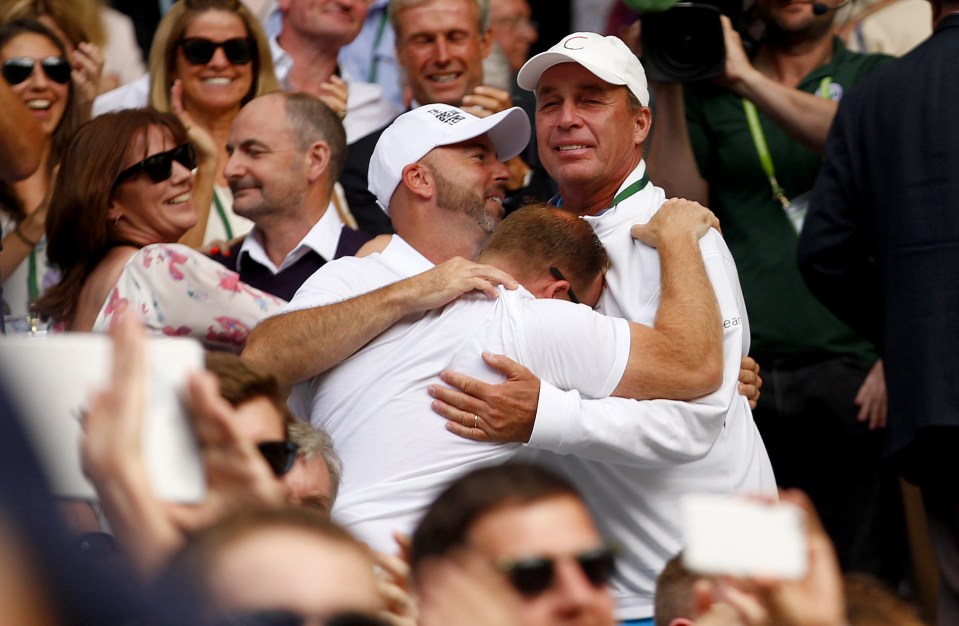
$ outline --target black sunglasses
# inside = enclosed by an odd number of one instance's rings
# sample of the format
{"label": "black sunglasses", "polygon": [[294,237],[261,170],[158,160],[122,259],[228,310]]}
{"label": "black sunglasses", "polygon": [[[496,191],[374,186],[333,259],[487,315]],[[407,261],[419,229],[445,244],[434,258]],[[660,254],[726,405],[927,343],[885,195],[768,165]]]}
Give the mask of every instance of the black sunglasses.
{"label": "black sunglasses", "polygon": [[38,63],[47,77],[54,82],[61,84],[67,84],[71,77],[71,67],[66,58],[61,56],[49,56],[39,60],[28,57],[14,57],[3,62],[2,71],[3,76],[10,86],[19,84],[27,80],[33,73],[35,68]]}
{"label": "black sunglasses", "polygon": [[[546,591],[553,583],[556,567],[555,558],[547,557],[532,557],[515,561],[502,562],[498,564],[499,569],[504,572],[515,589],[525,597],[534,597]],[[585,577],[595,588],[605,585],[611,578],[615,571],[615,553],[610,547],[600,547],[574,556]]]}
{"label": "black sunglasses", "polygon": [[[561,280],[569,282],[558,268],[554,266],[550,266],[549,270],[552,276],[557,280]],[[571,303],[575,304],[580,304],[581,302],[577,297],[571,285],[567,288],[567,294]]]}
{"label": "black sunglasses", "polygon": [[186,143],[170,150],[149,156],[119,173],[113,185],[114,189],[123,181],[136,175],[141,171],[145,171],[153,182],[158,183],[169,179],[172,175],[172,165],[174,161],[178,162],[188,169],[192,170],[197,167],[196,153],[193,144]]}
{"label": "black sunglasses", "polygon": [[255,49],[253,38],[234,38],[221,42],[217,42],[203,38],[184,38],[179,43],[188,62],[195,65],[201,65],[209,63],[218,48],[222,48],[230,63],[236,65],[244,65],[251,62]]}
{"label": "black sunglasses", "polygon": [[280,477],[290,471],[295,461],[298,450],[298,445],[289,441],[269,441],[258,443],[257,447],[272,470],[275,476]]}

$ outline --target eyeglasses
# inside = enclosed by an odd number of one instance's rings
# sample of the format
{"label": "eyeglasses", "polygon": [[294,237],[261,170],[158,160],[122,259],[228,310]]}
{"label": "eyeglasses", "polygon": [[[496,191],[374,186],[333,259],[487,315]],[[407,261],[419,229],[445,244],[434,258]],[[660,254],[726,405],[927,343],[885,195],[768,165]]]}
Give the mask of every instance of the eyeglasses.
{"label": "eyeglasses", "polygon": [[2,71],[3,76],[10,86],[16,85],[25,81],[32,75],[37,64],[39,64],[48,79],[60,84],[65,84],[69,82],[71,75],[71,67],[66,58],[61,56],[49,56],[39,60],[28,57],[14,57],[3,62]]}
{"label": "eyeglasses", "polygon": [[254,41],[250,38],[234,38],[221,42],[217,42],[203,38],[184,38],[179,43],[188,62],[195,65],[201,65],[209,63],[218,48],[222,48],[229,62],[235,65],[244,65],[250,63],[255,51]]}
{"label": "eyeglasses", "polygon": [[298,450],[298,445],[289,441],[269,441],[256,444],[258,449],[272,470],[275,476],[280,477],[290,471],[295,461]]}
{"label": "eyeglasses", "polygon": [[195,147],[190,143],[185,143],[173,149],[146,157],[145,159],[120,172],[113,185],[114,189],[123,181],[136,175],[141,171],[145,171],[154,183],[162,182],[172,177],[172,165],[174,161],[178,162],[188,169],[193,170],[197,165]]}
{"label": "eyeglasses", "polygon": [[[533,557],[514,561],[499,562],[498,567],[507,577],[515,589],[524,596],[531,598],[543,593],[553,584],[556,568],[556,559],[551,557]],[[578,554],[572,557],[578,564],[583,574],[592,585],[597,588],[608,583],[615,571],[615,552],[610,548],[605,546]]]}
{"label": "eyeglasses", "polygon": [[[550,274],[557,280],[560,280],[569,282],[558,268],[552,265],[549,269]],[[581,302],[577,297],[570,284],[566,292],[568,296],[570,301],[574,304],[580,304]]]}

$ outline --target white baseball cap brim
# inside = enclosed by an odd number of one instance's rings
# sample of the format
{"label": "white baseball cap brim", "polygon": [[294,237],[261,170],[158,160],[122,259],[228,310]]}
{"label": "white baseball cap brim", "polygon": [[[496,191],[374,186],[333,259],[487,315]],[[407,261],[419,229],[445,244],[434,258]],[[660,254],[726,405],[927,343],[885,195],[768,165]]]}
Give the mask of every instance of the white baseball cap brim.
{"label": "white baseball cap brim", "polygon": [[376,145],[370,162],[368,176],[368,188],[382,208],[389,214],[389,203],[400,181],[404,167],[420,160],[434,148],[459,143],[485,134],[490,138],[499,160],[505,161],[519,155],[528,144],[531,133],[530,121],[524,111],[518,107],[513,107],[484,118],[480,118],[453,106],[442,104],[432,104],[421,106],[398,117],[381,135]]}

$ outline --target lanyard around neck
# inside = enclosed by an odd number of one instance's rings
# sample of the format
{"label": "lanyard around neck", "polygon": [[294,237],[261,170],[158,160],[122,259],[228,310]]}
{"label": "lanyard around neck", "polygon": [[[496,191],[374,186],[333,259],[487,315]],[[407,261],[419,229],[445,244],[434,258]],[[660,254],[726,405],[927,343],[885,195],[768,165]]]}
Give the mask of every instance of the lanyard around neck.
{"label": "lanyard around neck", "polygon": [[215,208],[224,228],[226,238],[228,242],[234,240],[234,234],[225,210],[216,191],[214,190],[213,198]]}
{"label": "lanyard around neck", "polygon": [[38,275],[38,265],[36,249],[34,248],[30,251],[28,263],[28,302],[33,303],[40,295]]}
{"label": "lanyard around neck", "polygon": [[[620,203],[634,195],[646,187],[649,182],[649,178],[648,173],[644,173],[643,177],[639,180],[631,184],[617,194],[614,198],[610,206],[592,216],[597,217],[616,207]],[[558,194],[548,201],[554,206],[559,207],[563,207],[563,198]]]}
{"label": "lanyard around neck", "polygon": [[[781,203],[785,209],[789,206],[790,202],[783,189],[776,178],[774,165],[759,118],[757,109],[753,103],[743,97],[742,102],[751,136],[757,152],[762,168],[768,179],[774,198]],[[829,100],[829,87],[831,83],[831,76],[826,76],[820,82],[820,97]]]}
{"label": "lanyard around neck", "polygon": [[367,82],[376,84],[378,76],[378,66],[379,62],[377,53],[387,25],[388,19],[388,13],[383,9],[374,39],[372,48],[371,63]]}

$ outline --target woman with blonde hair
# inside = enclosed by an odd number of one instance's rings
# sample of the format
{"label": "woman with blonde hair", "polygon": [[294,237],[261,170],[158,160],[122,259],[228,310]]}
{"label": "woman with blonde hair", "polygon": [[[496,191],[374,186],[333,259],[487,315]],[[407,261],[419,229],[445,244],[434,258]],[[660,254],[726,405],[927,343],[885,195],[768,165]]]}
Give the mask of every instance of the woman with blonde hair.
{"label": "woman with blonde hair", "polygon": [[227,159],[226,144],[232,122],[241,107],[256,96],[279,90],[268,41],[258,21],[239,0],[178,0],[160,21],[150,52],[148,93],[126,88],[104,95],[96,104],[95,113],[148,105],[162,112],[174,111],[186,125],[192,143],[214,145],[216,161],[197,177],[194,205],[199,217],[197,225],[184,238],[183,243],[196,247],[212,241],[229,241],[249,231],[253,223],[233,214],[232,197],[222,171]]}

